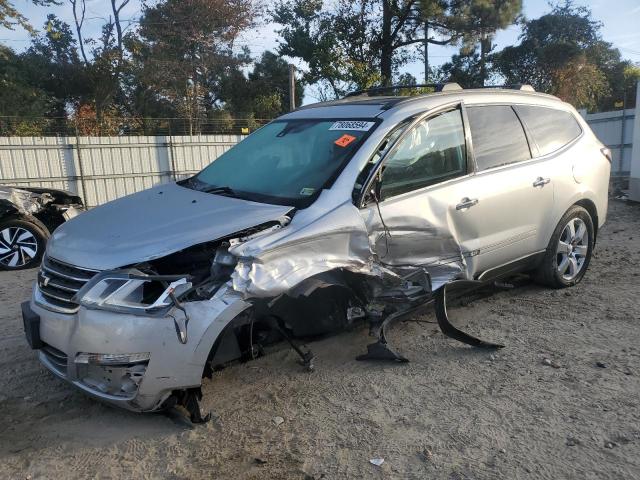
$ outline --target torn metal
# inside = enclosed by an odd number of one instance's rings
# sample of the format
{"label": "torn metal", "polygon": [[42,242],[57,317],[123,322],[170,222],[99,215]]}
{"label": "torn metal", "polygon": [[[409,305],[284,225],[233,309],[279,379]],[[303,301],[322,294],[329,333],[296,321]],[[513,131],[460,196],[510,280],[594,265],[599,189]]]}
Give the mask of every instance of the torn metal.
{"label": "torn metal", "polygon": [[0,186],[0,204],[7,210],[12,206],[19,213],[27,215],[33,215],[39,212],[54,200],[50,194],[45,193],[39,194],[24,190],[10,187],[4,187]]}
{"label": "torn metal", "polygon": [[65,221],[75,217],[84,208],[82,200],[77,196],[61,190],[41,188],[20,188],[5,186],[0,186],[0,220],[11,217],[29,217],[38,219],[50,232]]}

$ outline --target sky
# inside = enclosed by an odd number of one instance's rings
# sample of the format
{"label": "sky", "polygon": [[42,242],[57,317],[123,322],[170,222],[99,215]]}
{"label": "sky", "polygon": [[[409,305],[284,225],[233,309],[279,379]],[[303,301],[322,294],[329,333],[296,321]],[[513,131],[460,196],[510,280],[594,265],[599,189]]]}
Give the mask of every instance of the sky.
{"label": "sky", "polygon": [[[592,10],[593,18],[603,23],[602,33],[603,39],[611,43],[620,50],[624,58],[640,64],[640,0],[577,0],[575,4],[587,6]],[[56,7],[47,7],[35,6],[28,0],[13,0],[14,5],[23,13],[36,28],[42,28],[48,13],[53,13],[73,26],[73,18],[71,8],[66,0],[62,0],[63,5]],[[237,46],[248,46],[254,57],[259,57],[265,50],[274,50],[277,46],[277,36],[274,30],[277,26],[273,24],[264,24],[249,32],[244,33]],[[85,37],[97,37],[103,24],[110,13],[110,3],[106,0],[87,0],[87,9],[84,33]],[[22,29],[18,27],[13,31],[0,27],[0,41],[18,51],[24,50],[31,43],[28,34]],[[436,67],[449,60],[452,54],[457,53],[457,48],[429,45],[430,63]],[[528,18],[536,18],[551,10],[547,0],[524,0],[524,15]],[[515,25],[498,32],[495,41],[498,49],[517,43],[521,28]],[[135,28],[135,20],[139,17],[140,0],[132,0],[122,13],[120,18],[133,21],[130,28]],[[413,74],[419,82],[424,80],[424,66],[420,61],[405,66],[403,71]],[[305,103],[315,101],[312,94],[306,94]],[[263,0],[267,4],[272,0]]]}

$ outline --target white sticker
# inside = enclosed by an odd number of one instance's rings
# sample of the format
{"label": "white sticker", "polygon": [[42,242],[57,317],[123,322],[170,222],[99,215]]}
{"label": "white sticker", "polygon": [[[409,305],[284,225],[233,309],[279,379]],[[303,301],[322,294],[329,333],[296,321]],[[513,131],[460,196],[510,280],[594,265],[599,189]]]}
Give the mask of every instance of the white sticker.
{"label": "white sticker", "polygon": [[363,131],[367,131],[371,129],[375,124],[375,122],[357,121],[350,120],[352,121],[337,121],[331,126],[329,130],[344,130]]}
{"label": "white sticker", "polygon": [[302,188],[300,192],[300,195],[307,196],[313,195],[315,191],[315,189],[310,187],[304,187],[306,188]]}

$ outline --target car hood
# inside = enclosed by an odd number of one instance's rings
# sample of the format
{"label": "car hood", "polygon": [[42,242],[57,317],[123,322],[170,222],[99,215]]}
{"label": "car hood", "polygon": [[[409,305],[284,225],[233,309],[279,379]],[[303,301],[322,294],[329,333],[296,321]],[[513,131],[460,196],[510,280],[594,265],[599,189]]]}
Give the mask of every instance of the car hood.
{"label": "car hood", "polygon": [[291,211],[292,207],[266,204],[196,191],[172,183],[159,186],[110,202],[80,215],[56,229],[47,246],[47,255],[60,261],[83,268],[99,270],[113,269],[161,257],[194,245],[222,238],[251,227],[275,220]]}

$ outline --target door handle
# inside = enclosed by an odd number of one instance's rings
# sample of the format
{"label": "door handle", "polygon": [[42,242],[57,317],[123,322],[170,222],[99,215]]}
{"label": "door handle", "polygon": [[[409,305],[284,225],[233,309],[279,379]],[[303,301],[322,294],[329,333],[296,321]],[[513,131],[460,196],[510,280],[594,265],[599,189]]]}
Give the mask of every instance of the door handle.
{"label": "door handle", "polygon": [[541,187],[549,183],[550,183],[550,178],[548,178],[538,177],[534,183],[533,182],[533,187]]}
{"label": "door handle", "polygon": [[462,199],[460,203],[456,205],[456,210],[461,210],[469,208],[477,204],[478,203],[478,199],[471,199],[467,197],[466,197]]}

